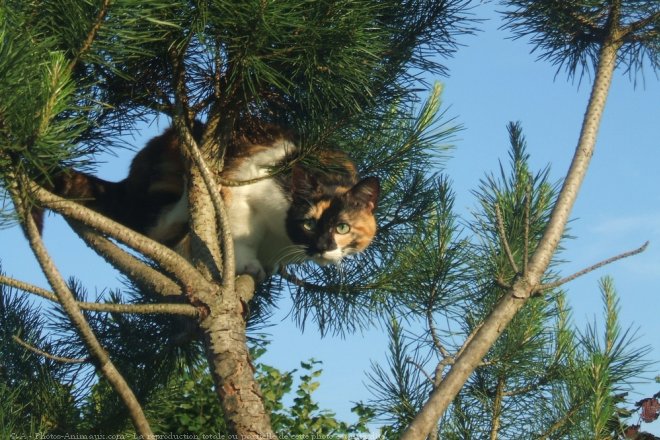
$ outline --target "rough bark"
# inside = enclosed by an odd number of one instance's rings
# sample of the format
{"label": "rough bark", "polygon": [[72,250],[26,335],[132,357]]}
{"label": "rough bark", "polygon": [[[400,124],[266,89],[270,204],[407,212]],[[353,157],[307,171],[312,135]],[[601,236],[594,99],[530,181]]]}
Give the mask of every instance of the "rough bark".
{"label": "rough bark", "polygon": [[254,371],[247,348],[244,317],[247,301],[254,293],[254,282],[250,276],[240,276],[236,282],[236,290],[232,292],[224,291],[210,309],[209,316],[201,322],[201,327],[204,332],[209,365],[229,428],[241,438],[252,439],[277,439],[270,423],[270,417],[263,404],[262,395],[258,384],[254,378]]}

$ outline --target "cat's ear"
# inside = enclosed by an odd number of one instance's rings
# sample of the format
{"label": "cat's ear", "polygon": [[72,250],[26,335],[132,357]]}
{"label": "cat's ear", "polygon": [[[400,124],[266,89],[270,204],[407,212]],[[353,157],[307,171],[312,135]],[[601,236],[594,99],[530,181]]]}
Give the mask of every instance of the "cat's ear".
{"label": "cat's ear", "polygon": [[314,193],[318,186],[319,185],[317,179],[310,173],[305,170],[300,166],[294,165],[292,168],[292,193],[308,194],[307,195]]}
{"label": "cat's ear", "polygon": [[367,177],[361,180],[349,190],[350,197],[357,201],[361,204],[365,206],[371,211],[376,209],[380,192],[380,185],[378,177]]}

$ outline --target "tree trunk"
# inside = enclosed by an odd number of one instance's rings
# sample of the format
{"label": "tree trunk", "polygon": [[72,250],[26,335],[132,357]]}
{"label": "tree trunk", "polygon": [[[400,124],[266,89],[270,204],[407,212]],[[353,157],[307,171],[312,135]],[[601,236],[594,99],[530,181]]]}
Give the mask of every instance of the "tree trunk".
{"label": "tree trunk", "polygon": [[247,348],[244,317],[246,299],[251,297],[254,291],[254,282],[250,276],[242,276],[237,279],[235,292],[225,292],[217,296],[218,300],[211,308],[210,313],[201,323],[207,349],[207,356],[216,388],[230,431],[241,438],[260,439],[277,439],[271,427],[269,415],[264,406],[260,389],[254,377],[254,371]]}

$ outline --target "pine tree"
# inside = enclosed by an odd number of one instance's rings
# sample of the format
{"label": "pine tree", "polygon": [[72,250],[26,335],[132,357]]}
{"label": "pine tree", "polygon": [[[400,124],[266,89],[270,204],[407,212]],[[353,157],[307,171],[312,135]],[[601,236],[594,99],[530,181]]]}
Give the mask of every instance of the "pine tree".
{"label": "pine tree", "polygon": [[[550,277],[553,258],[564,235],[568,219],[593,154],[598,130],[615,67],[623,66],[634,77],[645,62],[656,72],[659,66],[657,30],[660,18],[658,2],[607,1],[569,2],[549,1],[503,1],[506,27],[512,30],[516,37],[529,37],[541,57],[566,70],[570,78],[593,69],[594,75],[591,94],[573,160],[555,200],[548,206],[547,218],[538,225],[533,222],[534,187],[528,178],[529,189],[511,187],[492,194],[484,202],[481,226],[487,237],[489,258],[474,260],[485,277],[477,290],[491,294],[481,314],[465,325],[467,337],[451,352],[441,344],[434,326],[432,305],[421,313],[427,322],[435,352],[439,357],[430,395],[401,436],[405,440],[425,438],[437,432],[437,423],[455,399],[461,405],[460,390],[475,373],[476,368],[505,346],[509,336],[515,336],[517,322],[533,312],[538,305],[537,296],[543,295],[576,277],[612,261],[643,251],[645,246],[605,261],[572,276],[552,281]],[[503,400],[491,401],[491,439],[498,433]],[[457,418],[466,430],[472,429],[470,417],[463,413]],[[601,425],[594,423],[591,435],[602,436]],[[506,385],[506,381],[496,383],[495,394]],[[533,326],[521,325],[523,332],[533,331]],[[513,157],[520,151],[514,140]],[[449,303],[456,301],[448,289]],[[511,200],[518,201],[512,206],[506,206]],[[438,288],[438,296],[442,297],[444,292]],[[453,342],[452,333],[446,337]]]}
{"label": "pine tree", "polygon": [[[323,331],[350,331],[362,324],[364,315],[377,316],[386,305],[387,267],[431,209],[434,192],[427,175],[430,163],[451,129],[432,130],[438,114],[438,91],[420,113],[414,111],[419,71],[444,74],[441,57],[454,53],[457,36],[472,30],[465,13],[468,1],[426,0],[395,1],[353,0],[324,1],[40,0],[27,2],[7,0],[0,8],[0,179],[5,198],[3,219],[20,224],[51,287],[48,291],[3,275],[1,282],[57,303],[51,345],[28,341],[34,350],[86,362],[67,370],[69,377],[84,378],[82,390],[95,374],[102,378],[95,396],[107,402],[95,429],[107,429],[121,414],[128,414],[137,433],[145,437],[153,434],[142,405],[186,360],[206,356],[229,432],[244,436],[274,436],[259,388],[252,377],[246,335],[246,303],[253,323],[263,319],[280,292],[292,288],[298,321],[314,320]],[[256,291],[250,277],[234,278],[232,246],[216,176],[220,154],[229,138],[266,122],[292,127],[301,138],[301,148],[308,157],[329,146],[347,151],[364,172],[381,177],[386,196],[380,203],[381,233],[368,252],[338,271],[305,266],[275,277]],[[161,115],[168,117],[184,144],[181,152],[187,164],[194,252],[192,264],[160,245],[77,204],[49,193],[42,186],[55,171],[70,167],[93,171],[95,153],[121,147],[119,136],[132,132],[137,123]],[[75,280],[64,280],[49,257],[30,211],[45,208],[61,214],[81,239],[127,277],[127,289],[89,300],[85,288]],[[206,123],[201,141],[197,144],[191,135],[196,119]]]}
{"label": "pine tree", "polygon": [[[649,349],[639,344],[633,331],[621,329],[618,319],[618,303],[612,280],[605,277],[601,284],[604,307],[602,331],[596,323],[580,328],[572,322],[564,291],[554,288],[534,297],[514,318],[467,381],[431,434],[431,438],[454,439],[555,439],[623,438],[625,426],[618,419],[623,395],[631,389],[634,381],[641,380],[650,363],[644,359]],[[523,264],[525,255],[539,243],[557,194],[557,186],[549,182],[549,167],[532,174],[520,124],[510,124],[509,129],[511,146],[510,165],[501,165],[499,174],[486,176],[475,193],[479,207],[468,222],[470,242],[458,231],[441,246],[439,234],[453,229],[446,226],[420,239],[431,249],[461,250],[457,253],[448,251],[443,258],[417,258],[418,274],[424,274],[441,266],[440,260],[454,268],[463,268],[454,274],[417,279],[410,287],[409,304],[417,304],[421,318],[406,331],[395,319],[390,326],[390,351],[387,369],[376,364],[370,376],[373,399],[368,405],[385,424],[382,430],[383,438],[399,438],[423,406],[432,390],[439,385],[447,369],[460,354],[460,343],[472,336],[504,293],[508,283],[515,275],[508,254],[518,266]],[[553,268],[544,282],[551,283],[559,279]],[[411,286],[436,282],[418,291]],[[442,209],[446,219],[454,216],[450,209]],[[513,238],[507,241],[508,251],[502,249],[504,236]],[[427,294],[431,291],[439,292],[433,298]]]}

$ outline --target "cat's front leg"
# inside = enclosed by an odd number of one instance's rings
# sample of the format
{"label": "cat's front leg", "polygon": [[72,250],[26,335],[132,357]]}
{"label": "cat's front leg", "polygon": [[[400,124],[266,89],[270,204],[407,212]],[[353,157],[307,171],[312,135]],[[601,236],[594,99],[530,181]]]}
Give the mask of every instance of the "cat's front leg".
{"label": "cat's front leg", "polygon": [[250,274],[255,280],[258,283],[262,282],[267,276],[266,271],[257,257],[257,248],[253,246],[253,245],[242,240],[234,240],[235,270],[237,275],[244,274]]}

